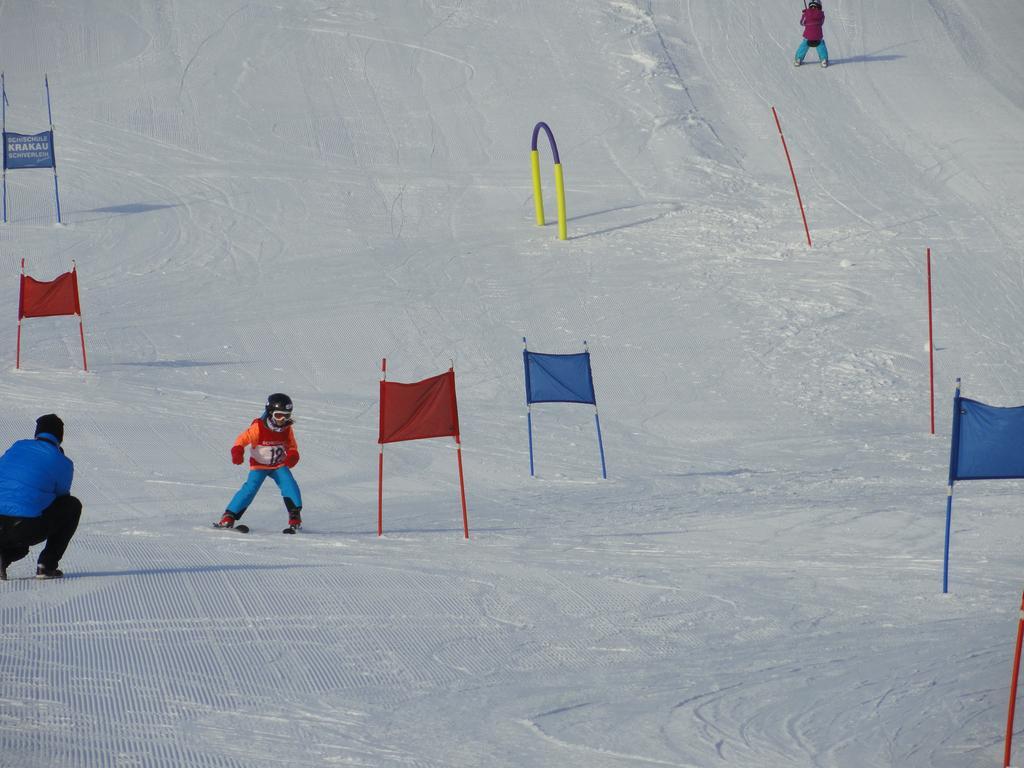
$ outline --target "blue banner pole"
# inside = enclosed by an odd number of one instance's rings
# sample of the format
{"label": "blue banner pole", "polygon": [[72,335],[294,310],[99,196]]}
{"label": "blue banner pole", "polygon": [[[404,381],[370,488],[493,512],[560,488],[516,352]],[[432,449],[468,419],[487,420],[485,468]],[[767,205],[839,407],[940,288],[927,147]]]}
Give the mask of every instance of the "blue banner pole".
{"label": "blue banner pole", "polygon": [[943,576],[943,594],[948,593],[948,575],[951,521],[951,515],[953,499],[953,488],[957,476],[959,447],[960,419],[960,400],[961,380],[958,376],[956,380],[956,388],[954,398],[954,408],[951,441],[950,463],[946,512]]}
{"label": "blue banner pole", "polygon": [[50,147],[54,179],[55,197],[57,224],[62,223],[59,196],[57,169],[55,151],[55,144],[54,133],[48,76],[44,74],[44,81],[47,100],[48,115],[50,130]]}
{"label": "blue banner pole", "polygon": [[529,371],[527,344],[526,336],[523,337],[524,353],[524,374],[526,386],[526,394],[528,425],[528,435],[530,466],[530,476],[534,477],[534,458],[532,434],[532,411],[530,402]]}
{"label": "blue banner pole", "polygon": [[[596,391],[594,401],[595,413],[595,420],[602,470],[602,478],[607,479],[606,465],[599,419],[598,410],[596,403]],[[591,389],[594,390],[592,370],[590,364],[590,355],[586,340],[583,343],[587,361],[588,373],[590,379]]]}
{"label": "blue banner pole", "polygon": [[6,158],[6,106],[9,104],[6,96],[4,73],[0,73],[0,93],[2,93],[2,99],[0,99],[0,104],[2,104],[2,137],[4,142],[3,153],[3,222],[7,224],[7,197],[6,174],[7,167]]}

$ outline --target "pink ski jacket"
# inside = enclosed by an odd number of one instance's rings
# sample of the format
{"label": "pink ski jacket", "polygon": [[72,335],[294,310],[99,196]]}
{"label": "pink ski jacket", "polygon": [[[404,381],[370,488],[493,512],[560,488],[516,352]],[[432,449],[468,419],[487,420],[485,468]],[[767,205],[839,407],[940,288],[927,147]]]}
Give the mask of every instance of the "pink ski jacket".
{"label": "pink ski jacket", "polygon": [[804,28],[804,32],[803,37],[810,41],[819,41],[823,39],[823,25],[825,18],[823,10],[816,8],[805,8],[802,13],[801,22]]}

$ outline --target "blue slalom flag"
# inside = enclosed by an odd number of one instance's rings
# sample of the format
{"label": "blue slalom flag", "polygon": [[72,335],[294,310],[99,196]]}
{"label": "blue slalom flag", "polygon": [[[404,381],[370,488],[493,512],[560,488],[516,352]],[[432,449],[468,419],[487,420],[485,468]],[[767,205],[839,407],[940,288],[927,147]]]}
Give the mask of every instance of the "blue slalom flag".
{"label": "blue slalom flag", "polygon": [[532,352],[523,349],[527,403],[558,402],[596,404],[589,352],[573,354],[549,354]]}
{"label": "blue slalom flag", "polygon": [[970,399],[961,397],[956,399],[956,410],[954,414],[953,447],[951,454],[950,483],[961,480],[998,479],[1011,479],[1024,478],[1024,406],[1010,407],[995,407]]}
{"label": "blue slalom flag", "polygon": [[1024,406],[1010,407],[995,407],[960,396],[960,378],[958,378],[954,400],[948,490],[947,494],[943,567],[943,594],[948,592],[952,509],[954,483],[959,480],[1024,479]]}
{"label": "blue slalom flag", "polygon": [[28,135],[10,132],[4,132],[4,168],[8,170],[28,168],[55,168],[55,161],[52,131],[46,131],[36,134]]}

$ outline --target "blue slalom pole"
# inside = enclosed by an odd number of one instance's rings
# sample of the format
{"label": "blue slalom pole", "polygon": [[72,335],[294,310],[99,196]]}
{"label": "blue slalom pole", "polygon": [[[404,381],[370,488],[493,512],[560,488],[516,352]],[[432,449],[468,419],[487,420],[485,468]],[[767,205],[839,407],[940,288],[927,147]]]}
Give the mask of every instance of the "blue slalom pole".
{"label": "blue slalom pole", "polygon": [[0,93],[2,93],[2,98],[0,98],[0,109],[2,109],[2,129],[4,145],[3,170],[3,222],[7,223],[7,212],[6,159],[6,107],[9,103],[6,96],[5,86],[4,73],[0,72]]}
{"label": "blue slalom pole", "polygon": [[56,211],[58,224],[62,223],[59,196],[54,133],[50,95],[48,83],[48,75],[44,75],[44,81],[47,100],[48,114],[50,129],[50,141],[51,157],[53,165]]}
{"label": "blue slalom pole", "polygon": [[529,373],[527,354],[527,341],[525,336],[523,337],[524,353],[524,374],[526,381],[526,397],[528,414],[528,435],[530,466],[530,476],[534,477],[534,458],[532,434],[532,412],[530,404]]}
{"label": "blue slalom pole", "polygon": [[949,557],[952,503],[953,499],[953,486],[949,485],[948,492],[946,510],[945,535],[944,557],[943,580],[943,594],[948,593],[948,575]]}
{"label": "blue slalom pole", "polygon": [[529,444],[530,466],[530,474],[532,478],[534,475],[534,459],[532,433],[532,412],[528,404],[528,436]]}
{"label": "blue slalom pole", "polygon": [[[605,459],[597,405],[596,404],[596,391],[594,394],[595,422],[602,468],[602,478],[607,479]],[[592,390],[594,389],[593,384],[593,376],[590,364],[590,355],[586,339],[583,344],[586,356],[589,376]]]}
{"label": "blue slalom pole", "polygon": [[957,477],[958,465],[960,422],[961,379],[957,377],[956,382],[956,388],[954,398],[954,408],[951,441],[951,447],[946,514],[943,574],[943,594],[948,593],[948,577],[951,522],[951,514],[953,498],[953,487]]}

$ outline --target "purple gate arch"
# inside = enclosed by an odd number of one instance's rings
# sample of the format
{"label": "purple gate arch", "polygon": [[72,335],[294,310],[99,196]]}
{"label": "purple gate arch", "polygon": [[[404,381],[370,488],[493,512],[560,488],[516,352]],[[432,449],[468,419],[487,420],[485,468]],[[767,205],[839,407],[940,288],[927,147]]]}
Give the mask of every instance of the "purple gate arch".
{"label": "purple gate arch", "polygon": [[531,144],[531,151],[538,151],[538,138],[542,129],[544,131],[548,139],[553,155],[553,160],[555,165],[560,165],[559,155],[557,145],[551,129],[545,122],[541,121],[534,127]]}

